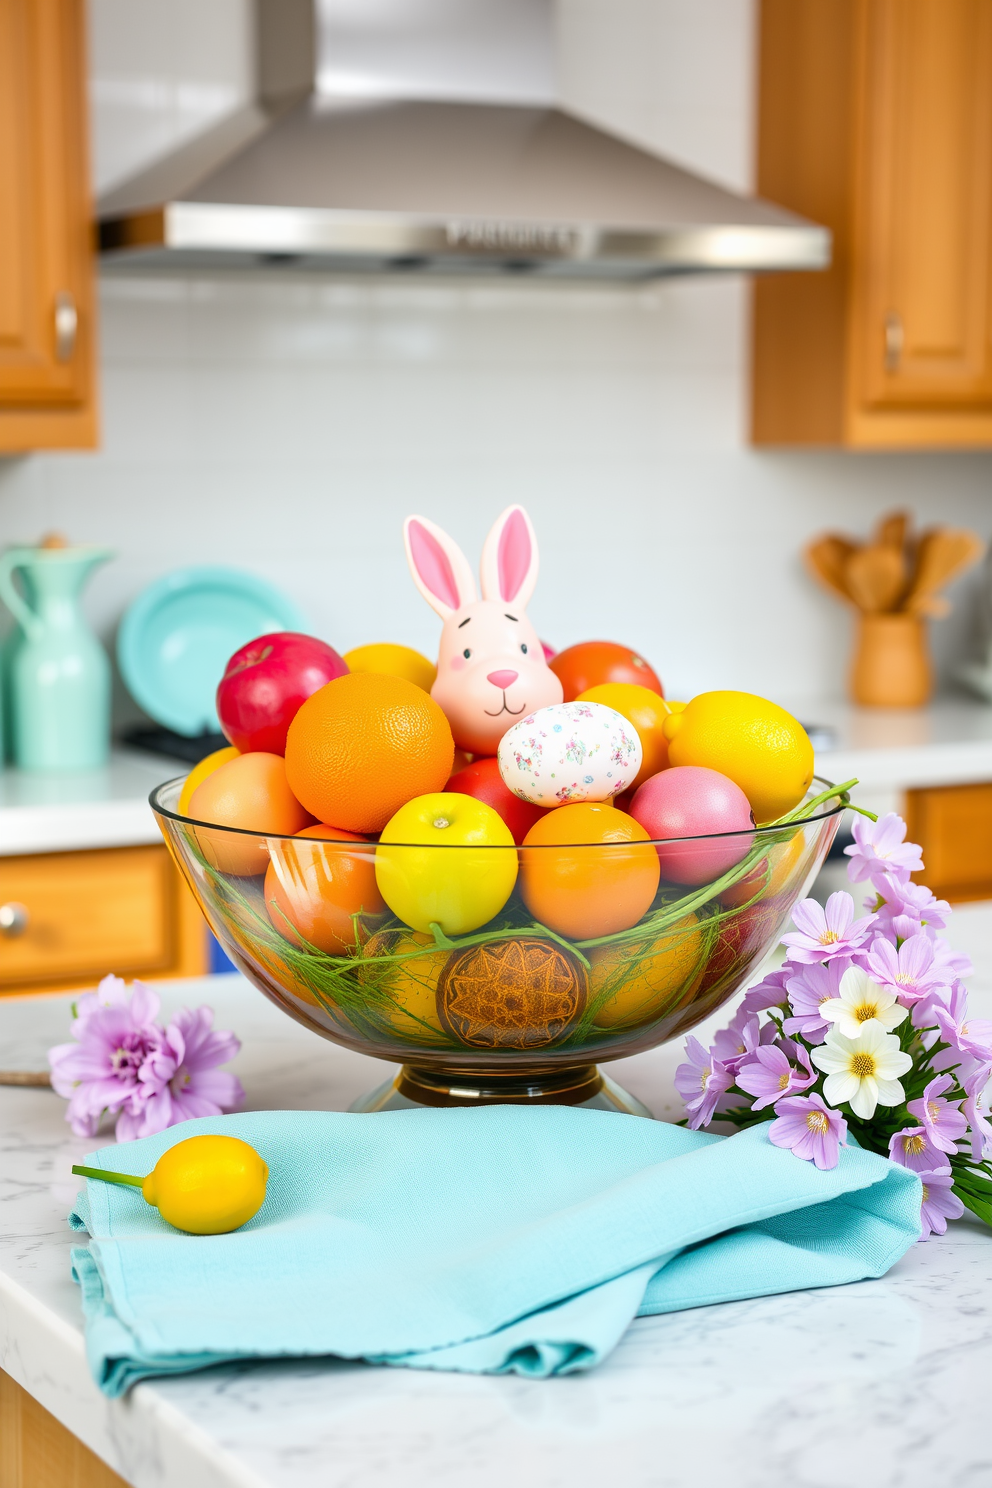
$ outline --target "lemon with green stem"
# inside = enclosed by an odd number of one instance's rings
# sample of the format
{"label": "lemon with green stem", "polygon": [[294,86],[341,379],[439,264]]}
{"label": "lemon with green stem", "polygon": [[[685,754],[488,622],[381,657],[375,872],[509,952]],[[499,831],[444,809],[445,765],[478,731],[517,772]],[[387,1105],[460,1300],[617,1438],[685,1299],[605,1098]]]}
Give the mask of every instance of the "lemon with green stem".
{"label": "lemon with green stem", "polygon": [[222,1234],[240,1228],[259,1211],[265,1198],[268,1166],[251,1145],[237,1138],[220,1135],[201,1135],[179,1142],[162,1154],[151,1173],[144,1177],[75,1165],[71,1172],[80,1176],[141,1189],[145,1202],[158,1209],[163,1218],[175,1228],[196,1235]]}

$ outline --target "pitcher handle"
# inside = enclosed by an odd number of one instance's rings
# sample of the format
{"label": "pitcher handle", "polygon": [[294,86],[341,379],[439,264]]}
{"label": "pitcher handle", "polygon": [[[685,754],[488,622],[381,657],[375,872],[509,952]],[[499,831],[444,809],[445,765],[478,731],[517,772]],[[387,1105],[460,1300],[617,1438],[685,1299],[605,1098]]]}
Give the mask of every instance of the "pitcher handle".
{"label": "pitcher handle", "polygon": [[29,638],[37,640],[43,632],[43,627],[39,618],[23,598],[13,583],[13,573],[20,566],[22,561],[14,550],[0,555],[0,596]]}

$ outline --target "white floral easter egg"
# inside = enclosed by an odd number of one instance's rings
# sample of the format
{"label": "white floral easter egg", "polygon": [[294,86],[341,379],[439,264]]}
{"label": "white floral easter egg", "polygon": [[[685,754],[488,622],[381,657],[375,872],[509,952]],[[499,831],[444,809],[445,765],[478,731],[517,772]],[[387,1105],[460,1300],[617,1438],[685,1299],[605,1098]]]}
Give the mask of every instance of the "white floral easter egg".
{"label": "white floral easter egg", "polygon": [[637,774],[642,762],[642,746],[635,728],[616,710],[595,702],[573,702],[548,705],[526,716],[504,734],[498,746],[498,763],[502,780],[517,797],[546,808],[578,802],[605,802],[627,788]]}

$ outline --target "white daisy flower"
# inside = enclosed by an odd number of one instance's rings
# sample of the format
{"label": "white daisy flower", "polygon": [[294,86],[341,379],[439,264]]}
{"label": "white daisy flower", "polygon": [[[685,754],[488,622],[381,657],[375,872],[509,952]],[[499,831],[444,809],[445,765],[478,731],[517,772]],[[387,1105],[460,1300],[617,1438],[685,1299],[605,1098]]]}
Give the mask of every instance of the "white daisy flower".
{"label": "white daisy flower", "polygon": [[908,1015],[908,1009],[898,1003],[895,993],[873,981],[863,969],[851,966],[842,976],[839,986],[839,996],[820,1003],[819,1016],[825,1021],[835,1023],[840,1033],[849,1039],[856,1039],[867,1022],[874,1020],[888,1032],[899,1025]]}
{"label": "white daisy flower", "polygon": [[813,1063],[828,1075],[823,1088],[824,1098],[831,1107],[846,1102],[856,1116],[867,1121],[873,1116],[877,1105],[894,1106],[904,1102],[905,1092],[898,1078],[912,1067],[911,1057],[900,1049],[898,1038],[886,1033],[879,1020],[872,1019],[861,1025],[857,1038],[849,1038],[836,1027],[828,1029],[824,1044],[810,1051]]}

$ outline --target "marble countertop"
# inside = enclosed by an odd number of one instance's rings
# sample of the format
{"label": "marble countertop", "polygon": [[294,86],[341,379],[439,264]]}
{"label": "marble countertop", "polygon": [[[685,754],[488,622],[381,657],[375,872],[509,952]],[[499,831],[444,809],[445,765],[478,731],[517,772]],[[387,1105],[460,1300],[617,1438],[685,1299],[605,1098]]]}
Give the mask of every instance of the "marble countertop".
{"label": "marble countertop", "polygon": [[65,773],[29,772],[12,768],[0,769],[0,856],[160,843],[161,835],[147,799],[154,786],[189,770],[188,764],[138,751],[114,750],[107,766],[97,770]]}
{"label": "marble countertop", "polygon": [[[227,1366],[182,1378],[141,1384],[125,1400],[109,1401],[96,1390],[85,1363],[78,1295],[69,1275],[66,1216],[77,1188],[69,1167],[94,1145],[69,1135],[62,1101],[47,1090],[1,1088],[0,1107],[0,1365],[136,1488],[438,1488],[469,1483],[480,1488],[596,1488],[615,1479],[632,1488],[693,1488],[702,1480],[750,1488],[841,1488],[861,1480],[875,1488],[975,1488],[992,1478],[992,1447],[985,1423],[992,1358],[992,1233],[965,1219],[947,1237],[916,1247],[881,1281],[706,1308],[635,1322],[613,1355],[593,1373],[539,1381],[378,1368],[334,1361]],[[384,1078],[385,1066],[326,1044],[283,1016],[238,976],[159,985],[166,1008],[210,1000],[220,1027],[233,1027],[244,1041],[236,1066],[254,1108],[342,1108]],[[40,1068],[46,1047],[66,1036],[68,998],[36,997],[0,1001],[0,1062],[7,1068]],[[610,1072],[662,1117],[678,1115],[671,1080],[680,1050],[672,1045],[612,1066]],[[992,906],[958,911],[952,938],[976,960],[973,1006],[980,1016],[992,1016]]]}

